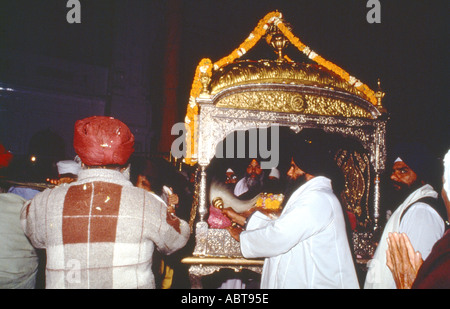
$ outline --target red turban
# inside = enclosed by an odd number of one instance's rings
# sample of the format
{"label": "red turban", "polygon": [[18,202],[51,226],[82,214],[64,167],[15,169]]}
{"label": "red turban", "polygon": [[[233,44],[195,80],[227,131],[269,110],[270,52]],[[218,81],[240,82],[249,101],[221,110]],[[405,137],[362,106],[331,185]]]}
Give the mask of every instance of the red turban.
{"label": "red turban", "polygon": [[74,140],[74,149],[79,156],[83,163],[89,166],[110,165],[115,164],[120,165],[124,165],[134,151],[134,136],[126,125],[122,122],[112,117],[100,116],[95,116],[79,120],[75,123]]}
{"label": "red turban", "polygon": [[8,150],[7,152],[5,148],[1,143],[0,146],[0,168],[3,168],[8,166],[11,161],[13,157],[13,156]]}

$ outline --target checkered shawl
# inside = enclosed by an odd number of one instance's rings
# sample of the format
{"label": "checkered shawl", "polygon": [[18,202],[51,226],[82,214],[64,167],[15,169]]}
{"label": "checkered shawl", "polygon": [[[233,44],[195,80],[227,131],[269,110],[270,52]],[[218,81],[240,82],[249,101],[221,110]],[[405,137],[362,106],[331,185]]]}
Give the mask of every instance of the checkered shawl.
{"label": "checkered shawl", "polygon": [[188,224],[181,220],[179,233],[166,222],[167,205],[157,196],[134,186],[119,171],[104,169],[87,169],[80,172],[78,181],[41,192],[25,205],[22,211],[21,220],[24,231],[36,248],[46,248],[47,255],[46,276],[46,288],[95,288],[99,289],[110,288],[155,288],[154,276],[151,269],[154,246],[163,253],[170,254],[186,245],[190,233]]}

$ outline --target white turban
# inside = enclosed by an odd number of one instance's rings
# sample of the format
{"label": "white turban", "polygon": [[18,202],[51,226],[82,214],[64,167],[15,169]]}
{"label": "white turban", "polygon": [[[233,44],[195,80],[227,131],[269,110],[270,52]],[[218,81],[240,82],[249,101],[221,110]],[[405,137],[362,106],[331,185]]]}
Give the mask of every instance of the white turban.
{"label": "white turban", "polygon": [[278,169],[276,168],[272,168],[270,173],[269,176],[270,178],[271,176],[276,178],[279,179],[280,179],[280,173]]}
{"label": "white turban", "polygon": [[76,162],[72,160],[65,160],[57,162],[58,173],[61,175],[70,173],[76,175],[78,175],[79,171],[81,168],[81,164]]}

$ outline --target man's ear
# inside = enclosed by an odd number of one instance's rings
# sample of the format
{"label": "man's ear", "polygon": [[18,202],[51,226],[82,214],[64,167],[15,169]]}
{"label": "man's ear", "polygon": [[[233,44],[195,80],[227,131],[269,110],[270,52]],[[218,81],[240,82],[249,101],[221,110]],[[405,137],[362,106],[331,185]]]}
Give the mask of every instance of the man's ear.
{"label": "man's ear", "polygon": [[144,187],[144,184],[149,181],[145,178],[147,177],[143,175],[139,175],[137,176],[136,187],[140,187],[140,188]]}
{"label": "man's ear", "polygon": [[306,173],[305,174],[305,179],[308,181],[314,178],[316,176]]}

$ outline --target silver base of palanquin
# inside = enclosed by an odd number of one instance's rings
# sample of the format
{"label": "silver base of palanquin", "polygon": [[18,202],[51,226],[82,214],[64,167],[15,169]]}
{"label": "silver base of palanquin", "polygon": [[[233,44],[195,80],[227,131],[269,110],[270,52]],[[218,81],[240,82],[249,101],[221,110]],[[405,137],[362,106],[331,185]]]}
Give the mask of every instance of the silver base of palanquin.
{"label": "silver base of palanquin", "polygon": [[240,272],[245,269],[261,274],[264,261],[263,259],[245,259],[242,255],[240,249],[240,243],[230,236],[228,230],[222,229],[209,229],[207,224],[198,224],[196,234],[196,246],[192,256],[183,259],[182,263],[190,265],[189,270],[189,275],[192,289],[199,289],[203,288],[202,281],[202,277],[210,275],[225,268],[234,270],[236,272]]}

